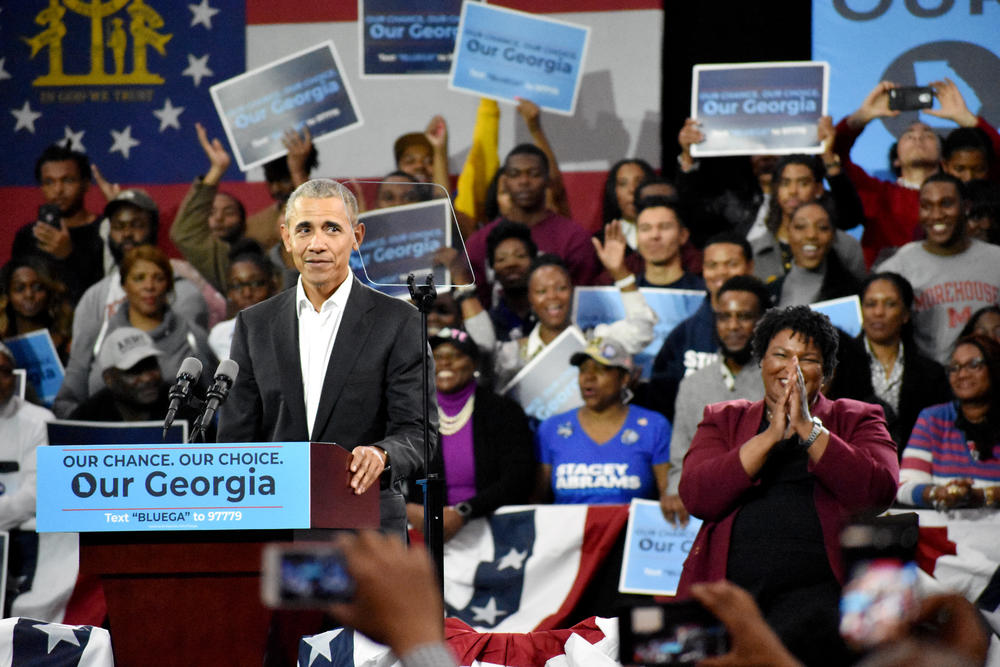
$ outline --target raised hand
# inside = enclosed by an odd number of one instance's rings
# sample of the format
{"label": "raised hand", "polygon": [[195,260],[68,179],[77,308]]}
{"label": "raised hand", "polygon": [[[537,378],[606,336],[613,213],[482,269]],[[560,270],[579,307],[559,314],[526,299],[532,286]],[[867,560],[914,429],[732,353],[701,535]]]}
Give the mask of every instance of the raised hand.
{"label": "raised hand", "polygon": [[620,220],[614,220],[605,226],[604,244],[595,238],[591,238],[599,259],[612,278],[617,281],[629,275],[624,261],[627,244]]}
{"label": "raised hand", "polygon": [[942,81],[936,81],[931,84],[940,105],[940,109],[927,109],[923,110],[930,115],[950,120],[963,127],[975,127],[979,120],[968,108],[956,84],[947,78]]}
{"label": "raised hand", "polygon": [[516,97],[517,103],[517,110],[523,119],[530,132],[536,131],[540,126],[540,115],[541,111],[537,104],[527,98]]}
{"label": "raised hand", "polygon": [[430,121],[424,133],[424,134],[434,149],[442,150],[446,148],[448,135],[446,120],[440,115],[435,115]]}
{"label": "raised hand", "polygon": [[91,169],[93,180],[98,186],[105,199],[109,202],[116,198],[122,189],[118,183],[113,184],[105,179],[95,163],[91,163]]}
{"label": "raised hand", "polygon": [[217,185],[231,163],[231,158],[220,140],[216,138],[209,140],[206,130],[200,123],[196,123],[195,127],[199,142],[209,161],[210,167],[202,182],[208,185]]}
{"label": "raised hand", "polygon": [[282,138],[282,142],[287,151],[286,161],[292,178],[293,185],[297,187],[308,180],[307,162],[313,147],[311,134],[307,126],[304,126],[301,136],[293,129],[286,130]]}
{"label": "raised hand", "polygon": [[898,87],[894,83],[887,81],[882,81],[867,95],[858,109],[848,117],[848,122],[853,128],[860,129],[872,120],[877,118],[892,117],[899,115],[900,111],[889,109],[889,90]]}

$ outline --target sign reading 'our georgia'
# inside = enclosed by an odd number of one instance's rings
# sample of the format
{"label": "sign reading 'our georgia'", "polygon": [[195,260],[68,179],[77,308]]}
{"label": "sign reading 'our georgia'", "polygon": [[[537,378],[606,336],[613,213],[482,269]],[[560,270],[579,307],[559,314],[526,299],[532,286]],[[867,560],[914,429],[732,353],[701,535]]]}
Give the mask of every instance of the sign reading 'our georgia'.
{"label": "sign reading 'our georgia'", "polygon": [[208,445],[154,445],[54,446],[38,448],[37,531],[42,532],[81,532],[306,528],[310,526],[310,450],[308,442]]}

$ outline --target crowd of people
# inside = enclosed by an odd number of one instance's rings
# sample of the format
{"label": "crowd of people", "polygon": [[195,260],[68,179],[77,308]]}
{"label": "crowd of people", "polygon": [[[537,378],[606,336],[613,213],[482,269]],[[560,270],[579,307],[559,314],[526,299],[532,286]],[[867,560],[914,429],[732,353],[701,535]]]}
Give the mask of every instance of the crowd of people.
{"label": "crowd of people", "polygon": [[[896,181],[875,179],[851,160],[851,146],[870,121],[891,116],[888,81],[881,83],[838,125],[826,116],[817,126],[821,154],[695,160],[690,147],[705,139],[692,118],[679,131],[680,154],[659,172],[641,159],[619,159],[606,175],[602,227],[593,235],[573,219],[554,148],[545,137],[539,108],[525,100],[517,106],[533,141],[513,147],[491,177],[455,194],[463,240],[447,258],[467,252],[472,274],[453,261],[457,287],[441,295],[429,320],[441,445],[435,457],[446,478],[445,539],[453,537],[468,520],[523,502],[623,503],[637,497],[659,500],[666,519],[684,525],[691,514],[705,520],[682,580],[682,594],[701,581],[727,578],[750,590],[767,620],[797,657],[837,653],[826,616],[803,635],[804,608],[830,610],[845,578],[834,541],[847,516],[877,514],[893,502],[944,511],[959,507],[1000,507],[1000,133],[969,110],[953,82],[935,82],[938,108],[926,111],[959,126],[943,136],[916,120],[888,151]],[[0,271],[0,335],[5,339],[45,329],[67,370],[51,412],[12,395],[13,355],[0,346],[0,431],[16,423],[19,435],[2,445],[14,459],[46,439],[20,424],[58,418],[127,421],[159,418],[168,383],[186,357],[197,357],[207,369],[228,356],[235,335],[253,340],[269,332],[242,331],[238,314],[301,284],[285,223],[285,202],[319,164],[309,132],[285,134],[287,153],[264,168],[273,205],[251,215],[221,180],[231,161],[223,142],[195,129],[206,158],[168,231],[182,258],[171,258],[156,245],[161,207],[145,191],[108,184],[82,153],[54,144],[38,158],[34,173],[45,201],[60,208],[58,221],[31,221],[17,232],[9,261]],[[450,192],[446,120],[436,116],[424,131],[403,135],[393,145],[394,164],[368,201],[381,208],[419,202]],[[517,403],[496,393],[567,330],[588,342],[568,363],[577,368],[581,407],[536,423]],[[653,340],[658,315],[642,294],[648,287],[703,291],[705,301],[667,335],[645,380],[633,358]],[[574,287],[616,287],[625,316],[585,331],[573,319]],[[804,306],[854,294],[860,300],[862,332],[853,338]],[[411,483],[406,514],[412,528],[424,525],[419,489]],[[83,197],[94,182],[108,201],[101,214],[85,210]],[[27,520],[19,510],[0,520],[14,528]],[[364,210],[365,187],[354,192]],[[497,122],[481,109],[480,122]]]}

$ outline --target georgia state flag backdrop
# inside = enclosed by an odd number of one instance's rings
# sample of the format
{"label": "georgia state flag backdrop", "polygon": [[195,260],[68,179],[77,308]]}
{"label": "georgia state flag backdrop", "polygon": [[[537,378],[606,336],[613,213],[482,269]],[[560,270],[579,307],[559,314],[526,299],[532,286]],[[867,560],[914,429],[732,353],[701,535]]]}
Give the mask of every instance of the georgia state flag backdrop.
{"label": "georgia state flag backdrop", "polygon": [[69,140],[73,148],[86,152],[110,181],[136,183],[184,182],[192,178],[192,165],[206,161],[198,144],[180,133],[197,121],[206,125],[212,137],[222,134],[207,87],[245,71],[245,0],[201,0],[197,3],[160,0],[22,0],[0,13],[0,93],[9,114],[0,125],[0,142],[12,150],[0,164],[0,183],[7,185],[33,185],[32,163],[45,147],[53,142]]}

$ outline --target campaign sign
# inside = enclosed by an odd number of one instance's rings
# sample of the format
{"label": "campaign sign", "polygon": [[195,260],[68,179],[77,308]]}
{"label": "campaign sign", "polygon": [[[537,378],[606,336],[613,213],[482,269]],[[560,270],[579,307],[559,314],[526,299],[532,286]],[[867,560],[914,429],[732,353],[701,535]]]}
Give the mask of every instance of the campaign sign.
{"label": "campaign sign", "polygon": [[37,531],[42,532],[91,532],[308,528],[310,524],[310,448],[307,442],[202,445],[139,445],[51,446],[38,448]]}
{"label": "campaign sign", "polygon": [[33,386],[40,400],[47,406],[51,406],[63,382],[64,370],[48,330],[43,329],[4,340],[4,344],[9,348],[15,359],[18,366],[25,370],[28,382]]}
{"label": "campaign sign", "polygon": [[684,563],[702,523],[699,518],[690,517],[686,528],[675,527],[664,518],[658,501],[639,499],[633,499],[630,504],[625,546],[619,583],[619,592],[659,595],[675,595]]}
{"label": "campaign sign", "polygon": [[420,4],[409,0],[359,0],[358,17],[361,77],[381,77],[405,75],[446,76],[450,70],[461,10],[462,0],[421,0]]}
{"label": "campaign sign", "polygon": [[541,420],[579,407],[583,404],[578,385],[578,368],[570,364],[570,359],[574,353],[584,350],[587,342],[575,327],[568,327],[537,354],[500,392],[518,402],[528,416]]}
{"label": "campaign sign", "polygon": [[239,166],[242,171],[286,154],[282,141],[283,133],[290,128],[300,131],[307,126],[314,141],[361,125],[363,121],[355,104],[332,40],[328,41],[210,87],[212,98]]}
{"label": "campaign sign", "polygon": [[176,419],[164,435],[163,423],[159,421],[109,422],[74,420],[57,420],[47,422],[48,445],[98,445],[127,444],[158,441],[162,444],[182,444],[187,442],[188,430],[188,422],[184,419]]}
{"label": "campaign sign", "polygon": [[834,326],[842,330],[851,336],[857,336],[861,331],[862,315],[858,296],[854,295],[836,299],[810,304],[810,309],[826,314],[830,319]]}
{"label": "campaign sign", "polygon": [[[657,315],[658,320],[654,327],[654,337],[649,345],[633,357],[634,364],[642,370],[642,379],[648,379],[656,356],[670,332],[682,321],[686,319],[698,309],[705,297],[704,291],[658,288],[639,288],[647,303]],[[572,321],[585,331],[593,328],[599,323],[610,323],[621,320],[626,316],[619,289],[614,287],[576,287],[574,293]]]}
{"label": "campaign sign", "polygon": [[828,67],[825,62],[788,62],[784,63],[755,63],[695,66],[692,77],[691,116],[700,123],[706,141],[692,145],[692,155],[696,157],[732,155],[812,153],[822,153],[822,147],[817,135],[817,125],[820,117],[826,114]]}
{"label": "campaign sign", "polygon": [[449,198],[440,199],[368,211],[359,215],[359,222],[365,223],[365,236],[358,253],[352,253],[351,265],[356,275],[376,285],[405,285],[409,274],[413,273],[418,284],[423,284],[427,274],[433,272],[435,285],[440,287],[451,284],[449,272],[445,266],[434,266],[434,256],[440,249],[450,247],[452,241],[451,226],[452,214]]}
{"label": "campaign sign", "polygon": [[589,37],[589,27],[484,4],[465,2],[463,7],[449,83],[451,89],[498,100],[513,101],[518,97],[529,99],[541,107],[565,115],[574,115]]}
{"label": "campaign sign", "polygon": [[[835,0],[812,0],[812,56],[817,60],[828,61],[830,66],[830,114],[836,122],[856,110],[871,90],[883,79],[901,86],[926,86],[946,78],[953,81],[970,111],[984,118],[996,128],[1000,123],[1000,87],[995,84],[1000,67],[1000,2],[914,2],[910,0]],[[896,116],[870,122],[851,150],[852,160],[880,179],[895,181],[896,177],[890,170],[888,150],[912,122],[921,120],[943,135],[957,127],[954,122],[922,112],[903,112]]]}

